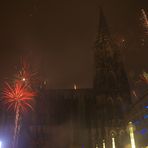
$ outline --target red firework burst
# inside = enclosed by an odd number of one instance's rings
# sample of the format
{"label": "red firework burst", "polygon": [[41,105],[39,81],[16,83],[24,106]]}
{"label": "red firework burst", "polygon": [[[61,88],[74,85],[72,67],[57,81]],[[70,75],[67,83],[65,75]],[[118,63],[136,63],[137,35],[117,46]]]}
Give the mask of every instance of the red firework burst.
{"label": "red firework burst", "polygon": [[7,83],[5,83],[6,85],[3,92],[3,96],[5,100],[4,102],[8,105],[8,110],[14,110],[16,113],[16,111],[18,108],[23,112],[28,110],[26,109],[33,109],[33,108],[31,104],[31,100],[32,102],[34,95],[35,97],[35,93],[27,89],[29,88],[21,82],[17,81],[14,85],[11,85]]}

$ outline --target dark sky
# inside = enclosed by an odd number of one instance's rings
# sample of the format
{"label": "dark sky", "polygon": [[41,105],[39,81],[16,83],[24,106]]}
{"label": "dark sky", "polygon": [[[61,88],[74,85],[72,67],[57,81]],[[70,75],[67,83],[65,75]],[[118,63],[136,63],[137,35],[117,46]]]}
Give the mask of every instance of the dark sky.
{"label": "dark sky", "polygon": [[99,4],[103,7],[108,24],[113,37],[119,44],[122,39],[125,39],[125,46],[122,50],[125,64],[127,71],[139,71],[147,68],[147,62],[148,48],[145,46],[141,48],[141,39],[143,38],[142,27],[140,20],[140,9],[143,8],[148,12],[148,0],[106,0],[102,1],[96,0],[26,0],[22,1],[16,0],[1,1],[0,12],[1,21],[0,26],[0,65],[1,69],[0,76],[1,81],[7,77],[12,78],[15,72],[15,67],[19,62],[20,56],[27,56],[34,67],[44,79],[48,80],[49,86],[52,88],[68,88],[73,87],[73,83],[77,83],[79,87],[89,87],[92,85],[93,71],[93,48],[99,21]]}

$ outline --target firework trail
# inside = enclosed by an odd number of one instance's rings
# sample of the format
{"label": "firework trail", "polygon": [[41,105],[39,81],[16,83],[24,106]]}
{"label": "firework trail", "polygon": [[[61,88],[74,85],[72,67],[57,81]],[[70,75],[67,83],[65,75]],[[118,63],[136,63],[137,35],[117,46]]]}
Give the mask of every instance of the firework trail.
{"label": "firework trail", "polygon": [[148,34],[148,18],[146,13],[144,9],[141,9],[142,15],[141,20],[145,29],[146,33],[147,36]]}
{"label": "firework trail", "polygon": [[20,107],[18,106],[16,110],[15,121],[14,133],[13,138],[13,143],[12,147],[15,148],[17,146],[18,142],[18,137],[20,130],[20,125],[21,127],[20,123],[21,125],[20,120]]}
{"label": "firework trail", "polygon": [[6,85],[3,92],[4,102],[7,106],[7,109],[15,112],[15,123],[13,139],[13,148],[17,148],[18,136],[20,131],[21,123],[21,117],[22,113],[28,110],[29,109],[33,109],[32,105],[31,104],[31,100],[32,102],[34,95],[35,97],[35,93],[27,89],[29,88],[25,85],[25,84],[20,81],[16,81],[14,85],[11,86],[10,84],[6,83]]}

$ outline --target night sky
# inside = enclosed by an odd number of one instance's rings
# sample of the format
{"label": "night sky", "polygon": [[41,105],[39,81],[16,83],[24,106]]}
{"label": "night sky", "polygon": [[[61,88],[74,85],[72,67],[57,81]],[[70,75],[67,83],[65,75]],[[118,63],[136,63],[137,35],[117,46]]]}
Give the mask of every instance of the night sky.
{"label": "night sky", "polygon": [[[143,7],[148,14],[148,0],[106,0],[102,1],[96,0],[26,0],[22,1],[16,0],[1,1],[0,10],[0,16],[1,20],[0,27],[0,65],[1,69],[0,74],[1,84],[5,78],[12,78],[15,73],[15,68],[19,61],[21,56],[27,57],[34,68],[43,79],[47,80],[50,88],[72,88],[75,82],[80,88],[90,87],[92,86],[93,72],[93,49],[99,22],[99,5],[103,7],[110,31],[113,37],[118,44],[121,44],[122,40],[125,39],[124,45],[121,45],[123,57],[126,69],[129,76],[139,73],[143,70],[147,70],[148,68],[147,60],[148,52],[148,47],[146,42],[148,37],[144,35],[143,27],[140,20],[140,9]],[[144,45],[142,45],[141,39],[145,39]]]}

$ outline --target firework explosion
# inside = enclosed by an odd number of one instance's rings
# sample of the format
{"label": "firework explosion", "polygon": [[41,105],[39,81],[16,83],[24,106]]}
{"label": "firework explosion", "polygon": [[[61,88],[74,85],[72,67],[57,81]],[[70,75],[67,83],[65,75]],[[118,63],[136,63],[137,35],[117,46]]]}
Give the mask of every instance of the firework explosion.
{"label": "firework explosion", "polygon": [[141,9],[142,15],[141,19],[144,27],[145,29],[146,34],[148,35],[148,18],[146,13],[144,9]]}
{"label": "firework explosion", "polygon": [[8,106],[8,110],[13,110],[15,113],[15,126],[14,131],[13,144],[13,148],[16,148],[17,146],[18,137],[20,129],[20,122],[21,114],[29,109],[33,109],[32,105],[31,104],[31,100],[32,102],[34,95],[35,97],[35,93],[31,91],[29,91],[27,85],[26,85],[20,81],[16,81],[14,85],[11,86],[10,84],[6,83],[6,86],[3,92],[4,99],[4,103]]}
{"label": "firework explosion", "polygon": [[18,71],[15,77],[16,79],[14,80],[18,81],[22,81],[25,85],[28,85],[28,87],[31,87],[32,84],[36,83],[36,79],[37,80],[35,76],[36,76],[36,73],[32,73],[30,69],[30,65],[26,62],[24,61],[26,60],[22,60],[21,63],[21,70]]}
{"label": "firework explosion", "polygon": [[30,101],[32,100],[35,95],[35,93],[28,90],[27,86],[23,84],[24,83],[18,81],[18,82],[15,83],[14,86],[9,85],[11,84],[6,83],[6,86],[3,93],[5,99],[5,103],[8,104],[8,110],[10,109],[14,109],[15,113],[16,112],[18,105],[20,109],[22,111],[27,111],[27,108],[31,108],[32,110],[32,106],[30,105]]}

